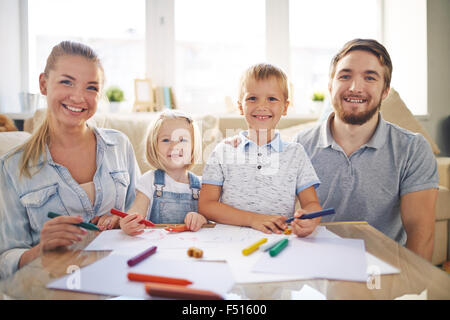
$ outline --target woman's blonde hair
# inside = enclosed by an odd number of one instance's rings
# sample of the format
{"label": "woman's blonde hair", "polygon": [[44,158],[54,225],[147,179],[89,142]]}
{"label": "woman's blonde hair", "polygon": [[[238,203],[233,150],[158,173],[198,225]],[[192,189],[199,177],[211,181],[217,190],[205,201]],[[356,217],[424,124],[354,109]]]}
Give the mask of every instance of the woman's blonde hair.
{"label": "woman's blonde hair", "polygon": [[[31,179],[32,175],[29,169],[32,166],[36,166],[40,156],[43,155],[45,162],[46,158],[45,148],[48,142],[49,136],[49,124],[48,111],[43,122],[40,126],[26,142],[16,150],[23,149],[23,152],[21,160],[19,164],[20,174]],[[80,43],[68,41],[64,41],[53,47],[53,48],[48,58],[44,71],[44,76],[48,78],[50,71],[54,69],[58,59],[64,56],[80,56],[95,63],[101,71],[103,76],[103,83],[104,79],[104,70],[97,54],[89,47]]]}
{"label": "woman's blonde hair", "polygon": [[149,128],[146,141],[146,159],[153,169],[160,169],[167,172],[167,170],[162,161],[158,151],[158,137],[160,129],[165,121],[179,119],[186,120],[191,127],[193,135],[192,139],[191,160],[187,167],[188,171],[197,163],[201,162],[202,150],[202,144],[200,131],[197,124],[190,116],[183,112],[178,110],[168,110],[161,113],[159,117],[152,124]]}

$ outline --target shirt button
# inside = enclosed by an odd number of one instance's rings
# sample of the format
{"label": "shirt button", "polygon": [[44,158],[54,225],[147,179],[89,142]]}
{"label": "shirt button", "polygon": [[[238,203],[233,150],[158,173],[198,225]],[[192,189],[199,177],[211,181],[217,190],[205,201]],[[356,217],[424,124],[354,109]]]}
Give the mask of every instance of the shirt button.
{"label": "shirt button", "polygon": [[258,165],[257,168],[260,169],[263,167],[260,165]]}

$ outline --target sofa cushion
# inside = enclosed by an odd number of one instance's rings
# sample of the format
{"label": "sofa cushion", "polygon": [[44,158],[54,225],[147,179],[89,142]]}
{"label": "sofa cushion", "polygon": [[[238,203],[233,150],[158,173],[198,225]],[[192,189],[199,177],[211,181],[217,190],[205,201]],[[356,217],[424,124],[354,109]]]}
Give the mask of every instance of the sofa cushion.
{"label": "sofa cushion", "polygon": [[23,143],[31,136],[30,133],[22,131],[13,131],[9,132],[0,132],[0,156],[1,156],[6,153],[13,148]]}
{"label": "sofa cushion", "polygon": [[413,132],[422,134],[429,143],[430,144],[434,154],[439,154],[440,150],[437,145],[425,129],[420,123],[414,116],[403,101],[398,93],[395,89],[391,88],[389,94],[384,100],[381,105],[381,113],[384,119],[389,122],[393,123],[405,129],[409,130]]}

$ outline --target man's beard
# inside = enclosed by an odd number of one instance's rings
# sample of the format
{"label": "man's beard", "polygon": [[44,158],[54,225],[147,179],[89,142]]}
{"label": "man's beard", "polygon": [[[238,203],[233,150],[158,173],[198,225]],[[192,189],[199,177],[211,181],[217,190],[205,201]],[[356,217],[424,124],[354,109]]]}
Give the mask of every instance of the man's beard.
{"label": "man's beard", "polygon": [[335,108],[335,112],[338,117],[345,123],[353,125],[361,125],[365,123],[371,119],[380,109],[382,100],[380,96],[380,98],[378,104],[374,107],[369,110],[364,111],[359,113],[345,112],[340,103],[338,108]]}

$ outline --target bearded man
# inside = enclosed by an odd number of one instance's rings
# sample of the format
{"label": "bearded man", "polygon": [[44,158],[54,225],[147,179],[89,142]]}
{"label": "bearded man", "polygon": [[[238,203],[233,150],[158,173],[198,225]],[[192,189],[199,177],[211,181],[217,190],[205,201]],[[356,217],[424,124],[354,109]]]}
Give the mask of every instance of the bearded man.
{"label": "bearded man", "polygon": [[392,63],[386,48],[375,40],[367,39],[355,39],[345,44],[332,61],[330,66],[329,91],[334,112],[319,126],[300,132],[295,140],[302,144],[310,158],[322,185],[316,190],[322,208],[335,208],[336,214],[322,218],[322,222],[333,221],[365,221],[399,243],[431,262],[434,238],[435,205],[437,197],[438,183],[437,165],[431,147],[422,135],[411,132],[383,120],[379,111],[382,100],[388,95],[392,73]]}

